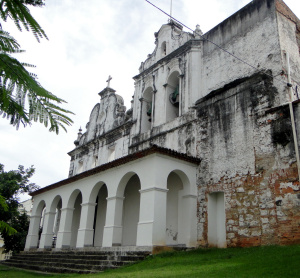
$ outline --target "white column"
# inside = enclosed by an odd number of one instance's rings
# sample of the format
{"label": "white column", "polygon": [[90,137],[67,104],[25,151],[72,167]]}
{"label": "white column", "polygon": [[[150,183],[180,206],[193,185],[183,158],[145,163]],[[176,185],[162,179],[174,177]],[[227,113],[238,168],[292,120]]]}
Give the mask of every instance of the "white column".
{"label": "white column", "polygon": [[71,236],[71,229],[73,214],[74,208],[62,208],[61,211],[61,216],[60,227],[57,235],[56,248],[60,248],[58,249],[65,248],[70,248]]}
{"label": "white column", "polygon": [[140,204],[140,214],[138,226],[137,237],[137,246],[151,246],[155,245],[162,246],[166,244],[166,209],[167,195],[168,189],[154,187],[148,189],[140,190],[141,195]]}
{"label": "white column", "polygon": [[122,223],[123,207],[123,203],[124,197],[120,197],[114,196],[116,197],[109,197],[108,196],[107,201],[106,222],[104,227],[103,242],[103,247],[120,246],[122,243]]}
{"label": "white column", "polygon": [[58,208],[57,210],[57,214],[55,220],[54,228],[53,232],[54,230],[54,234],[56,237],[59,229],[59,228],[61,216],[61,208]]}
{"label": "white column", "polygon": [[44,224],[42,233],[40,241],[39,248],[44,248],[49,249],[47,248],[52,248],[53,234],[53,229],[55,214],[57,213],[53,212],[46,212],[44,215]]}
{"label": "white column", "polygon": [[27,238],[26,237],[25,251],[27,251],[30,249],[37,248],[39,237],[39,228],[41,217],[41,215],[31,215],[30,218],[30,223]]}
{"label": "white column", "polygon": [[96,208],[97,203],[84,203],[80,205],[82,206],[81,213],[80,224],[78,232],[77,239],[76,248],[91,247],[93,246],[94,231],[93,227],[95,211],[95,206]]}

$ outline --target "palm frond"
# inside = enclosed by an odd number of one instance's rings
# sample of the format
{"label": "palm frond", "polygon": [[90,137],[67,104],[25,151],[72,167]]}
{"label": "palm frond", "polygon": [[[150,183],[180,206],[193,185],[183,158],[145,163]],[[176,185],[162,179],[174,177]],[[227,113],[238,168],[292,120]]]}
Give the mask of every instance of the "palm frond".
{"label": "palm frond", "polygon": [[[65,114],[74,114],[70,111],[62,108],[57,105],[66,102],[62,99],[57,97],[50,92],[44,89],[37,81],[34,76],[26,70],[22,63],[17,60],[6,53],[0,53],[0,114],[9,119],[11,124],[15,125],[18,128],[21,123],[25,125],[33,121],[43,123],[47,127],[49,123],[50,125],[49,131],[55,131],[58,135],[60,126],[65,130],[66,130],[65,126],[69,126],[74,122]],[[28,108],[28,112],[26,109],[26,95],[28,100],[27,104]]]}
{"label": "palm frond", "polygon": [[29,9],[25,6],[26,2],[27,1],[17,0],[1,0],[0,3],[0,16],[2,20],[7,21],[8,17],[12,19],[19,30],[22,31],[22,29],[21,25],[23,25],[23,28],[28,31],[31,31],[39,42],[39,38],[44,38],[48,39],[47,36],[44,31],[34,18],[32,16]]}
{"label": "palm frond", "polygon": [[3,221],[0,221],[0,232],[2,233],[6,233],[10,236],[15,234],[18,232],[8,224]]}
{"label": "palm frond", "polygon": [[5,31],[0,29],[0,51],[3,52],[14,53],[21,52],[23,51],[19,49],[20,47],[20,46],[17,42],[9,33]]}
{"label": "palm frond", "polygon": [[4,210],[2,211],[7,211],[8,210],[8,206],[6,202],[4,197],[0,194],[0,207]]}

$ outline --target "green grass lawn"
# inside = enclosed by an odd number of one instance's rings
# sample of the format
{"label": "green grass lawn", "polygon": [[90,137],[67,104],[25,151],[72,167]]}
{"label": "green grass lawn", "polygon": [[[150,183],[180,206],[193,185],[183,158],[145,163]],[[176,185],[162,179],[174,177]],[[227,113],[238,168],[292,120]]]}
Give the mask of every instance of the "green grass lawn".
{"label": "green grass lawn", "polygon": [[[111,277],[177,277],[247,277],[278,277],[282,278],[291,277],[300,277],[300,245],[292,246],[274,246],[247,248],[209,249],[201,249],[184,252],[170,252],[149,257],[145,261],[115,270],[107,271],[103,273],[83,275],[63,275],[49,274],[45,276],[55,278],[62,277],[104,278]],[[0,266],[0,278],[11,278],[20,277],[24,278],[35,277],[46,277],[42,274],[22,271],[4,266]]]}

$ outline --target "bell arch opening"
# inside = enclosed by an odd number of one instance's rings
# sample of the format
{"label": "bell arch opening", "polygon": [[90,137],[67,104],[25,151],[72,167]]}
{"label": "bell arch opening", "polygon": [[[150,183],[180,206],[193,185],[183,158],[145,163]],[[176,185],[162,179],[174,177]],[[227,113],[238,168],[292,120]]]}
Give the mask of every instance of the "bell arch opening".
{"label": "bell arch opening", "polygon": [[142,112],[141,119],[141,133],[143,133],[151,129],[152,124],[154,116],[153,113],[154,113],[153,96],[153,89],[150,87],[144,91],[142,99],[142,105],[141,114]]}
{"label": "bell arch opening", "polygon": [[168,79],[166,87],[167,100],[166,103],[166,122],[172,121],[174,119],[179,116],[180,96],[180,77],[179,79],[180,73],[177,71],[173,71],[175,72],[171,73]]}
{"label": "bell arch opening", "polygon": [[161,48],[161,57],[163,57],[167,55],[167,44],[165,40],[163,43],[162,41]]}

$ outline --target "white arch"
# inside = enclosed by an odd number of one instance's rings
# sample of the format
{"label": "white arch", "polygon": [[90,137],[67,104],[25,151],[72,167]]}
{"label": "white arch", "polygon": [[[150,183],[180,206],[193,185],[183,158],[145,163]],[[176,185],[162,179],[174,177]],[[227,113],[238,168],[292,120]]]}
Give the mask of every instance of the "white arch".
{"label": "white arch", "polygon": [[170,172],[168,176],[167,185],[168,190],[167,197],[166,229],[166,245],[180,245],[191,246],[195,245],[196,239],[196,225],[197,217],[196,213],[197,201],[196,196],[192,194],[190,181],[187,175],[182,171],[177,169]]}
{"label": "white arch", "polygon": [[70,195],[67,202],[67,206],[65,207],[70,208],[74,208],[75,201],[78,195],[83,193],[82,192],[80,189],[75,189]]}
{"label": "white arch", "polygon": [[56,195],[53,199],[50,206],[50,210],[48,211],[52,212],[56,212],[55,211],[58,205],[59,201],[63,202],[62,201],[62,199],[61,195]]}
{"label": "white arch", "polygon": [[88,202],[89,203],[95,203],[96,201],[97,196],[99,191],[102,187],[103,185],[107,187],[105,182],[104,181],[101,181],[97,182],[89,193]]}
{"label": "white arch", "polygon": [[33,206],[32,213],[31,215],[38,216],[36,215],[41,215],[43,210],[46,206],[46,203],[44,199],[43,199],[39,201],[37,205],[34,204]]}
{"label": "white arch", "polygon": [[136,172],[130,171],[123,175],[123,177],[121,178],[119,183],[118,186],[116,194],[117,197],[122,197],[120,198],[124,197],[124,192],[127,184],[131,177],[135,175],[139,176]]}

